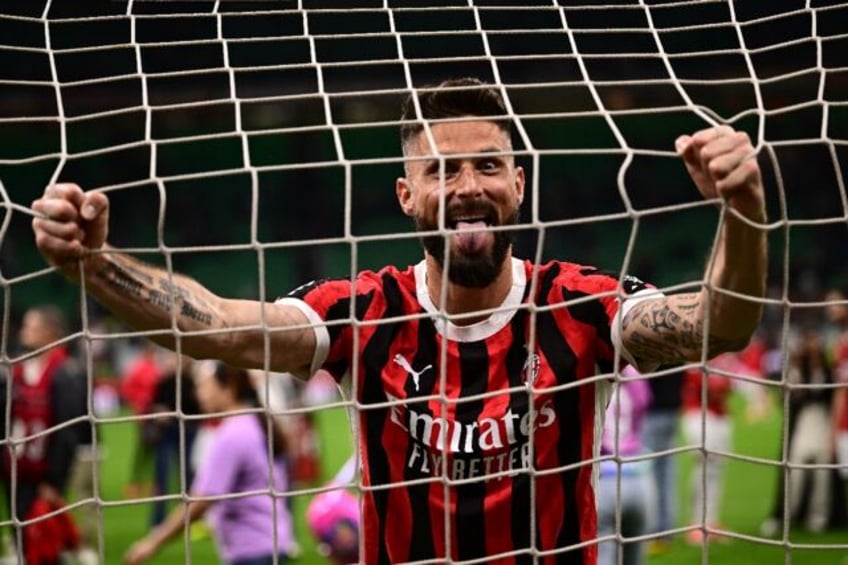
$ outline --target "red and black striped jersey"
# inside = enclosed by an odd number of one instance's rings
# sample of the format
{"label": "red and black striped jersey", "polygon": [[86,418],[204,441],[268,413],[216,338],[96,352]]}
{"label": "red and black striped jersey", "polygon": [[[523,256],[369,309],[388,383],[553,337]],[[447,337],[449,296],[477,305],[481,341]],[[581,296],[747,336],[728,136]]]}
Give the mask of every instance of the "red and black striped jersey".
{"label": "red and black striped jersey", "polygon": [[356,410],[364,489],[362,561],[370,564],[442,559],[513,563],[534,561],[590,564],[596,562],[596,546],[585,543],[597,537],[593,467],[609,379],[591,376],[611,372],[616,353],[615,323],[621,298],[644,290],[648,286],[629,276],[620,287],[618,278],[592,268],[558,261],[540,265],[512,259],[513,287],[503,305],[483,321],[469,325],[457,325],[435,307],[427,292],[425,263],[401,271],[391,266],[350,279],[317,281],[301,287],[279,302],[298,306],[315,325],[318,344],[312,370],[327,369],[341,382],[348,375]]}
{"label": "red and black striped jersey", "polygon": [[[43,481],[50,467],[49,435],[43,434],[59,422],[54,421],[56,408],[53,404],[53,384],[56,374],[68,359],[67,348],[57,347],[45,354],[42,359],[31,359],[12,365],[12,395],[10,421],[11,425],[10,435],[20,442],[12,449],[3,450],[3,470],[6,477],[17,476],[20,481],[31,484],[37,484]],[[17,470],[12,471],[13,465]]]}

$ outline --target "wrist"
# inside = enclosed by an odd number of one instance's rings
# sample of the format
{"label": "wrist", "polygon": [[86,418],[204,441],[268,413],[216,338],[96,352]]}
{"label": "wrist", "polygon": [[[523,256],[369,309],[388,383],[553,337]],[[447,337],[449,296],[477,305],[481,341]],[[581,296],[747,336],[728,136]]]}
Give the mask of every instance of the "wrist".
{"label": "wrist", "polygon": [[[736,195],[728,199],[727,204],[728,210],[733,210],[743,217],[755,223],[764,223],[768,220],[764,200],[758,195],[753,195],[747,194],[745,195]],[[732,212],[728,214],[729,219],[735,216]]]}

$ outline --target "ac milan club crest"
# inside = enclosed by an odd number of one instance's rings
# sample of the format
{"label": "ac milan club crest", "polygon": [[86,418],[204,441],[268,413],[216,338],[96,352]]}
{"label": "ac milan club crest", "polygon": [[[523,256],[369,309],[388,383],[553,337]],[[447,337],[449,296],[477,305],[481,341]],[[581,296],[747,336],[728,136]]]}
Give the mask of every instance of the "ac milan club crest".
{"label": "ac milan club crest", "polygon": [[540,366],[540,357],[534,352],[529,353],[522,370],[525,384],[528,388],[532,387],[534,384],[538,374]]}

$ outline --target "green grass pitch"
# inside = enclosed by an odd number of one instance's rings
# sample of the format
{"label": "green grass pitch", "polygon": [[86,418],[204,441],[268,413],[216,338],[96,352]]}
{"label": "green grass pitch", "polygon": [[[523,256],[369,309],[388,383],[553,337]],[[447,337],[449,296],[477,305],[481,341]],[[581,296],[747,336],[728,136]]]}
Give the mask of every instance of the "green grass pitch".
{"label": "green grass pitch", "polygon": [[[123,492],[130,474],[130,450],[136,428],[132,423],[102,424],[100,431],[108,456],[101,469],[101,496],[106,503],[102,513],[105,558],[108,565],[121,563],[123,553],[131,543],[145,532],[149,518],[150,507],[148,503],[133,503],[125,498]],[[848,549],[788,549],[782,545],[768,545],[742,540],[727,540],[707,545],[705,562],[703,547],[689,547],[678,535],[669,552],[646,560],[648,565],[672,565],[704,562],[714,564],[734,563],[757,564],[791,563],[795,565],[848,565]],[[758,529],[771,504],[778,472],[776,468],[731,459],[725,468],[722,521],[728,529],[743,535],[758,535]],[[734,402],[734,451],[741,454],[774,459],[779,452],[781,416],[776,412],[765,421],[751,424],[741,418],[740,402]],[[320,410],[316,418],[322,449],[324,478],[332,476],[350,454],[352,449],[347,417],[342,409]],[[149,563],[156,565],[180,563],[219,564],[213,542],[208,538],[187,542],[182,538],[173,542]],[[293,497],[297,534],[303,553],[294,563],[305,564],[324,563],[316,552],[302,517],[308,500],[305,496]],[[790,544],[848,544],[848,531],[813,535],[792,531],[789,538]],[[679,454],[681,517],[688,517],[688,477],[691,471],[691,454]]]}

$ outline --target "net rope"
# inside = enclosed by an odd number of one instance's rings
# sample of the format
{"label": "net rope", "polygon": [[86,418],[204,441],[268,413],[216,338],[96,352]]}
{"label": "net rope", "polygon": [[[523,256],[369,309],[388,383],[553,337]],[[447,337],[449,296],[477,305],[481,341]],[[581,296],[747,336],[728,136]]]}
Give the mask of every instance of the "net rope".
{"label": "net rope", "polygon": [[[115,2],[101,13],[83,14],[49,1],[0,13],[1,29],[21,28],[0,42],[3,69],[0,79],[0,127],[16,134],[32,127],[30,144],[0,146],[1,251],[25,245],[33,187],[65,180],[70,170],[92,180],[85,187],[117,195],[151,187],[157,201],[154,244],[131,241],[123,251],[160,258],[170,274],[187,255],[246,252],[256,259],[255,298],[266,301],[290,289],[270,288],[273,254],[310,248],[340,246],[348,250],[347,273],[352,277],[366,261],[366,248],[419,237],[410,231],[362,232],[356,221],[360,171],[389,166],[400,171],[403,158],[395,151],[359,152],[354,136],[397,126],[397,118],[379,107],[425,86],[436,68],[483,73],[503,94],[520,143],[514,153],[528,164],[530,204],[520,226],[534,233],[533,258],[540,263],[560,230],[627,221],[624,252],[613,268],[622,277],[632,271],[651,222],[714,207],[696,196],[643,204],[631,175],[641,162],[676,159],[670,143],[660,147],[633,133],[629,119],[680,117],[679,124],[740,125],[751,134],[757,155],[769,173],[770,222],[757,228],[769,231],[779,292],[760,301],[780,314],[779,333],[784,368],[788,363],[796,316],[836,304],[820,298],[795,298],[797,238],[848,224],[848,194],[845,183],[848,66],[842,57],[848,37],[839,23],[848,20],[848,7],[836,2],[794,1],[771,7],[752,7],[723,0],[656,2],[437,2],[358,1],[341,6],[338,2],[300,0],[291,2],[194,2],[179,6],[153,2]],[[266,237],[262,202],[266,175],[308,173],[321,169],[341,171],[342,233],[286,239]],[[169,211],[176,185],[245,177],[248,195],[247,240],[197,244],[168,243],[173,221]],[[614,184],[623,209],[557,217],[549,214],[546,172],[555,158],[618,157]],[[837,464],[804,464],[789,461],[789,395],[795,390],[836,388],[843,385],[790,383],[785,367],[778,380],[768,381],[721,370],[710,370],[740,383],[771,388],[780,397],[782,445],[777,459],[689,444],[643,456],[610,458],[619,463],[695,454],[779,470],[786,480],[784,509],[788,515],[792,470],[840,468]],[[53,268],[18,266],[4,251],[0,282],[4,311],[0,360],[5,369],[39,353],[11,354],[11,317],[25,308],[21,290],[52,276]],[[848,543],[797,542],[786,523],[777,538],[728,528],[715,532],[704,513],[699,523],[677,527],[662,534],[683,534],[696,528],[738,541],[780,547],[788,564],[797,550],[846,550]],[[824,152],[814,166],[826,164],[824,209],[799,211],[799,164],[789,152],[805,148]],[[310,160],[266,159],[256,144],[284,136],[327,135],[327,149]],[[587,139],[587,146],[554,147],[538,124],[584,123],[580,119],[600,119],[611,140]],[[194,171],[172,166],[174,153],[204,143],[234,140],[230,158]],[[156,496],[127,501],[104,498],[99,487],[104,470],[94,467],[95,498],[71,502],[70,509],[93,504],[98,510],[97,551],[104,560],[108,546],[102,516],[111,507],[151,502]],[[88,321],[92,307],[83,287],[77,298],[82,330],[70,338],[89,343],[150,336],[160,332],[115,331],[103,334]],[[86,169],[85,164],[112,163],[135,151],[147,152],[146,166],[115,181]],[[441,474],[404,485],[442,483],[447,501],[453,488],[480,480],[453,477],[444,457]],[[140,125],[128,139],[82,138],[117,121]],[[86,421],[95,431],[103,426],[144,419],[138,416],[97,416],[91,396]],[[703,278],[678,278],[659,285],[664,292],[691,291],[709,283]],[[357,411],[392,407],[343,399],[323,407]],[[535,516],[536,478],[573,468],[531,469],[531,511]],[[186,126],[169,131],[167,123],[213,115],[209,128]],[[34,435],[5,439],[6,450],[57,430],[53,428]],[[315,494],[328,489],[321,486],[271,494],[284,497]],[[89,391],[95,385],[95,364],[89,347],[86,357]],[[447,396],[443,374],[438,399],[446,412],[457,401]],[[168,500],[190,500],[184,472],[178,494],[159,497]],[[617,529],[616,542],[655,540],[657,533],[626,539]],[[534,546],[520,552],[538,559],[551,555]],[[722,90],[740,97],[733,101],[705,96]],[[450,555],[452,534],[445,504],[445,537]],[[184,423],[199,417],[177,410],[169,414]],[[712,546],[704,543],[700,561],[709,564]],[[259,20],[276,21],[278,33],[269,33]],[[489,393],[462,397],[463,404],[491,397]],[[0,521],[0,529],[23,524],[18,518]],[[643,89],[654,89],[656,105],[639,94]],[[292,115],[313,103],[318,109],[301,117]],[[623,104],[612,95],[621,92],[637,100]],[[547,393],[583,385],[585,381],[543,391]],[[121,232],[120,219],[113,217],[111,233]],[[173,311],[171,332],[182,336]],[[437,324],[457,320],[443,311]],[[521,53],[521,41],[540,50]],[[529,521],[530,539],[536,541],[535,521]],[[395,48],[391,57],[380,51],[390,44]],[[706,368],[706,352],[701,361],[688,366]],[[371,72],[378,78],[371,85],[363,78]],[[726,63],[724,72],[703,70]],[[545,309],[530,306],[531,319]],[[181,543],[192,544],[187,527]],[[27,69],[36,60],[47,69]],[[288,416],[313,409],[286,410]],[[10,406],[4,416],[10,430]]]}

